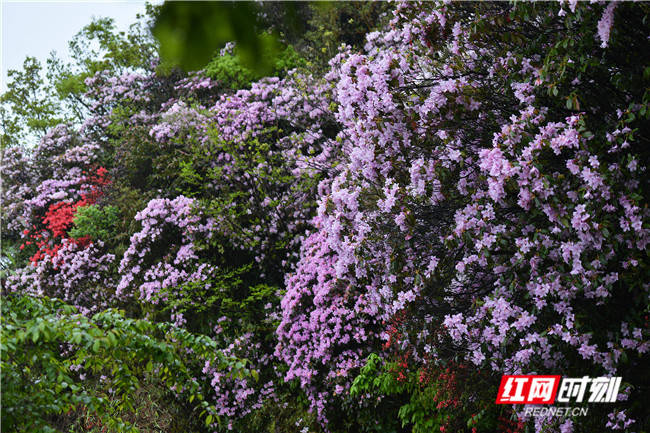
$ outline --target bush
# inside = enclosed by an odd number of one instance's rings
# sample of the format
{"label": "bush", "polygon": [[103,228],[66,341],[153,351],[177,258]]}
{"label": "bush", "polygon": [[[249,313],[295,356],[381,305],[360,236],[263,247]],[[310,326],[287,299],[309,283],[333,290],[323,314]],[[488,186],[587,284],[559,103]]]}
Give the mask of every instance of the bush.
{"label": "bush", "polygon": [[68,233],[73,238],[79,238],[88,236],[92,239],[100,239],[106,241],[113,238],[118,223],[119,215],[118,209],[113,206],[109,206],[101,207],[97,205],[90,205],[77,208],[73,221],[73,227]]}

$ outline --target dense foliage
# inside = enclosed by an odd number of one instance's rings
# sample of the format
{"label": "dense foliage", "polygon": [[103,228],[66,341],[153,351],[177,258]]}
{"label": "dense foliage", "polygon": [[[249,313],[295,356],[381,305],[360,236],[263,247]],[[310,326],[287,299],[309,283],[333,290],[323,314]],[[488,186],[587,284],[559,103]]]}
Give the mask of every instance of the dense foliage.
{"label": "dense foliage", "polygon": [[[71,65],[52,57],[45,82],[35,59],[28,59],[2,98],[2,428],[11,431],[180,431],[545,432],[644,431],[650,423],[643,401],[648,389],[649,224],[647,167],[650,131],[650,9],[646,3],[569,3],[432,3],[296,5],[212,5],[171,4],[155,8],[126,34],[114,32],[111,20],[96,20],[73,39]],[[590,404],[588,417],[528,416],[517,406],[493,404],[502,374],[555,374],[572,377],[623,376],[616,404]],[[187,73],[171,65],[168,57],[193,55],[178,48],[188,40],[201,42],[202,70]],[[201,39],[208,22],[228,16],[235,20],[227,32]],[[246,56],[273,44],[273,60],[259,68]],[[237,19],[253,14],[259,39],[242,34]],[[147,27],[156,16],[161,47],[152,39]],[[199,29],[198,35],[173,29],[191,25]],[[83,51],[93,41],[100,51]]]}

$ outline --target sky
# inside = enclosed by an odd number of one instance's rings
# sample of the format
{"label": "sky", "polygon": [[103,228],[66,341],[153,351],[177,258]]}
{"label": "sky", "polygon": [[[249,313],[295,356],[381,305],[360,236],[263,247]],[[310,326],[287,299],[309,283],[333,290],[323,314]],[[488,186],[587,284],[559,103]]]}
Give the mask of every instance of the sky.
{"label": "sky", "polygon": [[107,17],[114,18],[118,29],[126,31],[131,23],[136,22],[136,14],[145,12],[145,1],[133,0],[111,1],[29,1],[0,0],[2,38],[0,55],[1,75],[0,91],[6,91],[7,70],[12,69],[20,69],[26,56],[36,57],[44,65],[51,51],[56,51],[58,56],[64,60],[68,59],[68,42],[82,27],[90,22],[93,17]]}

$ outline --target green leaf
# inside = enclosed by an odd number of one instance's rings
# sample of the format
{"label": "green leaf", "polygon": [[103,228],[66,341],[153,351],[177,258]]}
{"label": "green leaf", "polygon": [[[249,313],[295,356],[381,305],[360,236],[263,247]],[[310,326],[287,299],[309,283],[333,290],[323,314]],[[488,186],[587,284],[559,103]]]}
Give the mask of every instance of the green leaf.
{"label": "green leaf", "polygon": [[260,34],[257,28],[258,5],[252,2],[164,2],[153,28],[153,34],[159,42],[161,55],[165,61],[178,65],[188,71],[201,69],[210,61],[217,51],[229,42],[236,42],[239,55],[243,63],[250,68],[260,72],[271,71],[279,46],[277,38],[273,36]]}

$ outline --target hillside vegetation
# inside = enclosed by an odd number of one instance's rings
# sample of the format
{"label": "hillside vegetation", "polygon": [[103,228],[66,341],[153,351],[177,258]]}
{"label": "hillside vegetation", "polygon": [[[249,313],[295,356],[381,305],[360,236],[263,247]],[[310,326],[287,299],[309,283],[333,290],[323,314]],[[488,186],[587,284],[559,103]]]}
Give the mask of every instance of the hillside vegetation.
{"label": "hillside vegetation", "polygon": [[[126,33],[116,31],[110,19],[95,19],[70,42],[72,61],[27,59],[2,96],[2,176],[2,432],[554,432],[647,431],[650,424],[645,395],[650,391],[648,326],[650,214],[647,201],[650,142],[650,3],[569,3],[437,2],[297,4],[265,3],[231,7],[232,28],[202,25],[223,17],[202,3],[172,3],[152,8]],[[615,403],[574,403],[589,408],[588,416],[529,416],[520,405],[494,404],[503,374],[543,374],[570,377],[623,377]],[[236,25],[251,14],[256,18],[247,34]],[[263,62],[250,53],[269,53]]]}

